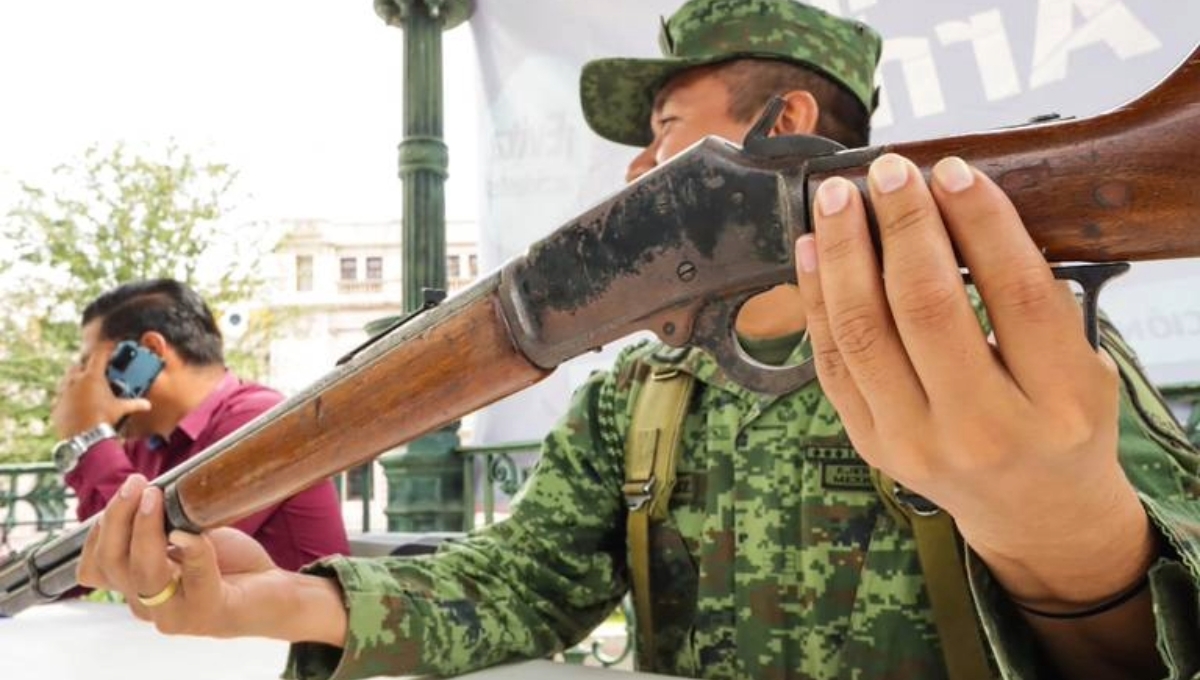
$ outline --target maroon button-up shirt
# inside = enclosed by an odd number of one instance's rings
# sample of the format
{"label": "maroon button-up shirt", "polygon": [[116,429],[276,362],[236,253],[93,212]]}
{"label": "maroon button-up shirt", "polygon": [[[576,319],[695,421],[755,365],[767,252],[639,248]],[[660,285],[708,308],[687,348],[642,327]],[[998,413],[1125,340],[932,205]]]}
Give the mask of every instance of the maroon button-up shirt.
{"label": "maroon button-up shirt", "polygon": [[[131,473],[140,473],[151,479],[177,466],[282,401],[282,394],[260,385],[242,381],[228,371],[221,383],[201,404],[181,421],[168,439],[142,439],[124,442],[114,439],[102,441],[91,447],[65,479],[78,498],[77,515],[82,520],[101,511]],[[326,479],[310,488],[232,525],[257,539],[280,567],[293,571],[325,555],[349,553],[348,541],[336,490],[331,480]]]}

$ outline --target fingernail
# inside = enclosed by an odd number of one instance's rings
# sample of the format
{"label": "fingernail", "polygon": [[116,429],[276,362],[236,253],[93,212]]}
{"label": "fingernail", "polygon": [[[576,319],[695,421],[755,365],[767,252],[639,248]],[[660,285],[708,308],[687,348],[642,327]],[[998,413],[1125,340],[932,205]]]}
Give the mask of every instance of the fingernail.
{"label": "fingernail", "polygon": [[156,494],[152,493],[152,487],[147,487],[143,491],[139,507],[139,512],[144,515],[147,515],[154,511],[157,504]]}
{"label": "fingernail", "polygon": [[814,236],[810,234],[805,234],[798,238],[795,245],[795,252],[797,261],[801,269],[805,273],[811,273],[815,271],[817,267],[817,254]]}
{"label": "fingernail", "polygon": [[894,154],[886,154],[872,163],[869,170],[869,176],[874,187],[881,193],[890,193],[902,187],[906,184],[908,176],[908,163],[900,157]]}
{"label": "fingernail", "polygon": [[849,202],[850,196],[850,182],[842,178],[835,177],[824,180],[818,188],[816,198],[818,208],[822,216],[831,216],[843,210]]}
{"label": "fingernail", "polygon": [[134,479],[131,475],[123,482],[119,489],[119,496],[123,499],[128,499],[131,494],[134,483]]}
{"label": "fingernail", "polygon": [[957,193],[970,187],[974,182],[974,173],[965,161],[957,157],[947,157],[938,162],[934,167],[932,173],[935,180],[941,187],[951,193]]}

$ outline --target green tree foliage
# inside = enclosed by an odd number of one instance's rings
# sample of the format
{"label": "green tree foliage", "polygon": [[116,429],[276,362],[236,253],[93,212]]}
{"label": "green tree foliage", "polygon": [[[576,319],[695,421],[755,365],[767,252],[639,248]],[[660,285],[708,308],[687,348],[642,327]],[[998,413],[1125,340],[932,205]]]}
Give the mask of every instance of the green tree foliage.
{"label": "green tree foliage", "polygon": [[[227,164],[205,162],[173,143],[157,153],[135,151],[124,145],[88,148],[77,161],[56,167],[45,181],[21,183],[19,199],[7,215],[0,234],[0,392],[0,463],[45,459],[55,437],[48,418],[56,386],[66,365],[77,358],[80,311],[96,295],[125,281],[169,276],[186,282],[202,294],[219,317],[251,300],[261,291],[261,259],[267,248],[263,229],[244,225],[231,230],[229,218],[236,174]],[[246,377],[260,377],[265,370],[266,325],[254,317],[248,331],[227,344],[227,358],[234,369]]]}

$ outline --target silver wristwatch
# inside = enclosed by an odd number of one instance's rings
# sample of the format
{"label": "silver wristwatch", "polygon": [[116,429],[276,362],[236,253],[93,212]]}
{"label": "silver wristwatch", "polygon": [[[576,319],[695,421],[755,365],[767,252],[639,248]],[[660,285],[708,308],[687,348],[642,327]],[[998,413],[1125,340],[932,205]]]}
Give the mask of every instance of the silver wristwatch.
{"label": "silver wristwatch", "polygon": [[106,423],[101,423],[95,427],[55,444],[52,450],[52,458],[59,471],[65,474],[73,470],[84,454],[95,444],[106,439],[115,438],[117,434],[113,427]]}

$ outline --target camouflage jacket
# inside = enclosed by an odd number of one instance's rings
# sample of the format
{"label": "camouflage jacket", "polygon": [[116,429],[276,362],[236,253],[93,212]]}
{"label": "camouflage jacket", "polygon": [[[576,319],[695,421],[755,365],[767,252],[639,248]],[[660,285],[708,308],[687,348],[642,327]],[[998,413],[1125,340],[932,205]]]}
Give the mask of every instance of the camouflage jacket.
{"label": "camouflage jacket", "polygon": [[[294,645],[287,673],[301,679],[463,672],[506,661],[544,656],[577,642],[607,616],[627,590],[623,442],[641,376],[649,365],[671,361],[699,378],[693,406],[683,425],[684,452],[669,519],[653,535],[657,671],[686,677],[724,679],[789,679],[878,678],[935,680],[946,676],[912,536],[883,507],[834,410],[816,383],[775,399],[749,392],[723,377],[711,358],[695,350],[682,355],[651,343],[627,350],[612,371],[596,374],[576,393],[568,414],[544,441],[542,458],[523,489],[511,517],[425,558],[325,559],[310,570],[337,577],[344,589],[350,624],[345,650],[312,644]],[[1195,613],[1200,546],[1200,461],[1165,417],[1161,407],[1135,409],[1135,401],[1148,402],[1143,379],[1128,373],[1122,397],[1121,459],[1155,523],[1178,555],[1160,562],[1151,574],[1161,651],[1176,677],[1191,677],[1200,670]],[[993,660],[1006,678],[1051,678],[1023,624],[981,565],[968,559],[972,588]]]}

